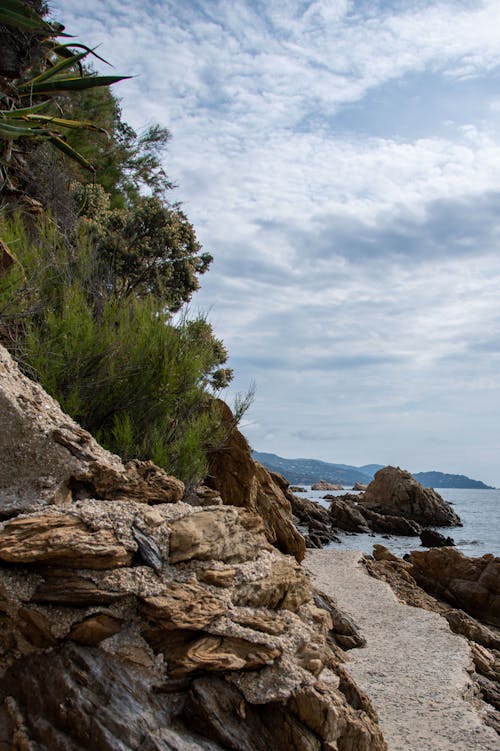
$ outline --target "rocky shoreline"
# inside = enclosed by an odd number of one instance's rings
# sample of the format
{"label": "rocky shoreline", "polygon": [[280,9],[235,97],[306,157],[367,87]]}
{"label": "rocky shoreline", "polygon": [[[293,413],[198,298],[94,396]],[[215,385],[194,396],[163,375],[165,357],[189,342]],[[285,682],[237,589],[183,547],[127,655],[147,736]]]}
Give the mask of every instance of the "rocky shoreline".
{"label": "rocky shoreline", "polygon": [[304,535],[308,548],[320,548],[332,541],[339,542],[338,531],[345,531],[351,533],[376,533],[425,538],[423,544],[429,546],[453,545],[453,539],[445,537],[430,527],[457,527],[463,525],[450,504],[431,488],[425,488],[413,478],[410,473],[399,468],[389,466],[377,472],[371,484],[358,494],[348,493],[340,495],[327,494],[322,498],[329,502],[329,509],[292,491],[286,479],[272,472],[272,476],[289,501],[298,526]]}
{"label": "rocky shoreline", "polygon": [[[425,593],[415,585],[410,606],[405,603],[404,592],[409,588],[404,576],[405,590],[395,588],[396,594],[386,585],[384,568],[378,570],[377,579],[368,575],[365,559],[359,551],[310,550],[306,558],[306,565],[317,585],[336,598],[338,604],[354,618],[366,640],[365,648],[351,652],[347,668],[356,681],[372,699],[390,751],[419,751],[430,749],[436,751],[499,751],[500,739],[494,729],[497,714],[480,693],[482,677],[478,672],[479,654],[492,653],[492,649],[470,645],[462,635],[456,635],[443,615],[427,602],[425,607]],[[374,572],[385,563],[376,562]],[[477,667],[472,668],[472,656]],[[398,576],[392,573],[393,583]]]}
{"label": "rocky shoreline", "polygon": [[[22,375],[4,348],[0,350],[0,593],[0,751],[81,751],[82,747],[110,751],[219,751],[385,751],[388,747],[372,698],[350,671],[351,655],[371,649],[366,634],[333,592],[318,587],[301,564],[308,545],[327,542],[333,525],[328,510],[292,494],[286,481],[252,460],[249,445],[239,431],[232,430],[224,447],[210,457],[210,473],[203,486],[189,488],[148,461],[123,464],[69,418],[39,386]],[[494,699],[498,665],[497,626],[484,629],[477,619],[450,618],[475,636],[479,691]],[[488,561],[468,578],[469,587],[457,586],[452,578],[435,580],[441,598],[447,592],[475,597],[476,616],[483,617],[498,600],[498,564]],[[450,562],[448,567],[417,558],[410,563],[385,559],[371,562],[371,573],[405,583],[412,576],[417,589],[430,579],[435,567],[451,572],[451,549],[443,548]],[[308,522],[307,540],[296,528]],[[418,586],[414,570],[419,565],[423,574]],[[229,424],[230,411],[221,403]]]}
{"label": "rocky shoreline", "polygon": [[[313,592],[309,578],[298,562],[304,555],[305,543],[293,524],[289,503],[264,469],[250,462],[244,474],[248,445],[236,432],[224,456],[213,457],[210,486],[189,490],[149,462],[122,463],[71,420],[39,386],[22,375],[6,351],[0,348],[0,586],[0,751],[79,751],[83,748],[104,751],[195,751],[199,750],[276,751],[383,751],[387,748],[371,703],[345,670],[346,649],[361,643],[354,625],[329,598]],[[232,470],[241,461],[241,481],[235,485]],[[228,493],[233,505],[223,504]]]}

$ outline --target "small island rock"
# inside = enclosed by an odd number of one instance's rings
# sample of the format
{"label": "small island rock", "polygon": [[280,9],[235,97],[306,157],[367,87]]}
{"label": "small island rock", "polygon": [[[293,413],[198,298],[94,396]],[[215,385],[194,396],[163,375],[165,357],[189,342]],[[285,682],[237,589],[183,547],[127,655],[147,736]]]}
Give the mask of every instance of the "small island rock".
{"label": "small island rock", "polygon": [[437,547],[454,546],[455,544],[454,540],[450,537],[446,537],[438,532],[434,530],[430,529],[423,529],[420,535],[421,544],[425,547]]}
{"label": "small island rock", "polygon": [[431,488],[425,488],[413,478],[409,472],[396,467],[388,466],[378,471],[363,495],[359,497],[359,503],[380,513],[404,517],[425,525],[440,526],[461,526],[460,519],[447,502]]}
{"label": "small island rock", "polygon": [[311,485],[311,490],[318,490],[332,491],[344,490],[342,485],[329,482],[321,480]]}

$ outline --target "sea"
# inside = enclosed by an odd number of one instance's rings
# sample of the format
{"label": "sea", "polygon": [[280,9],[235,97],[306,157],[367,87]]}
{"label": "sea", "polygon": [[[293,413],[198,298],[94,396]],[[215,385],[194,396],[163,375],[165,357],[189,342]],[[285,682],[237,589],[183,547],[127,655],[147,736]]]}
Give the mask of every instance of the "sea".
{"label": "sea", "polygon": [[[455,547],[466,555],[476,557],[489,553],[500,557],[500,489],[439,489],[435,491],[451,504],[463,523],[463,527],[434,528],[443,535],[452,537],[455,543]],[[338,532],[341,543],[332,543],[326,547],[333,549],[360,550],[371,555],[374,544],[378,543],[383,545],[400,557],[412,550],[424,549],[418,537],[390,536],[373,533],[369,534],[355,534],[344,532]],[[322,498],[326,492],[336,495],[355,492],[348,489],[340,491],[312,491],[310,487],[304,485],[306,492],[296,494],[300,497],[307,497],[328,509],[329,503]]]}

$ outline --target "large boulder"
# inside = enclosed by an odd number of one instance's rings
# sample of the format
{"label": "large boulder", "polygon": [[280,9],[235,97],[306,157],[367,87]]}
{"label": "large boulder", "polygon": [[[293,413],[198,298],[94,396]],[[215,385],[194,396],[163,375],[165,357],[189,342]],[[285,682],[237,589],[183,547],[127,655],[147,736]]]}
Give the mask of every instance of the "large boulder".
{"label": "large boulder", "polygon": [[379,513],[405,517],[423,525],[438,526],[461,526],[461,521],[450,505],[440,495],[430,488],[425,488],[413,478],[410,473],[397,467],[388,466],[378,471],[363,495],[359,496],[359,503]]}
{"label": "large boulder", "polygon": [[413,577],[425,590],[442,598],[459,608],[487,623],[500,627],[500,558],[488,554],[478,558],[468,557],[452,547],[444,547],[421,551],[410,552],[411,572]]}
{"label": "large boulder", "polygon": [[47,505],[66,506],[81,497],[105,498],[109,500],[132,499],[152,503],[178,502],[185,492],[183,483],[149,462],[135,461],[124,464],[118,457],[103,449],[93,437],[62,411],[59,405],[40,386],[21,374],[18,368],[6,350],[0,346],[0,451],[2,458],[0,477],[0,519],[24,512],[44,509]]}
{"label": "large boulder", "polygon": [[[229,748],[241,750],[386,751],[386,746],[370,702],[346,674],[338,658],[339,641],[350,647],[357,634],[330,605],[313,601],[308,576],[293,557],[280,553],[268,540],[269,533],[261,517],[246,508],[222,505],[192,505],[176,500],[183,486],[150,464],[146,473],[136,466],[129,469],[77,427],[39,387],[29,383],[0,348],[0,438],[4,452],[0,474],[3,519],[0,526],[0,749],[135,751],[222,751]],[[17,472],[7,452],[15,451]]]}
{"label": "large boulder", "polygon": [[218,404],[227,433],[227,438],[220,450],[209,452],[209,473],[205,481],[208,486],[218,491],[224,503],[248,509],[262,516],[267,539],[281,551],[292,555],[300,562],[305,556],[305,540],[294,526],[291,505],[275,478],[265,467],[253,459],[251,449],[245,437],[234,425],[234,419],[229,406],[220,400]]}

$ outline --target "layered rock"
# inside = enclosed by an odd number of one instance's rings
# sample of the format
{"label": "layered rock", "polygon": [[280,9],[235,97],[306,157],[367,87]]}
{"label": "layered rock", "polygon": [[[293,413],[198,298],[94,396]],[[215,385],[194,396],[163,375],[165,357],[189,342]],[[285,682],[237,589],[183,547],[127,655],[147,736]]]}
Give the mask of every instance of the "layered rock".
{"label": "layered rock", "polygon": [[359,498],[359,503],[379,513],[395,516],[401,516],[423,525],[440,526],[461,526],[460,520],[450,505],[440,495],[430,488],[425,488],[413,478],[409,472],[390,466],[378,471],[366,490]]}
{"label": "layered rock", "polygon": [[[135,751],[256,751],[272,748],[278,751],[383,751],[386,747],[369,701],[357,688],[341,666],[342,649],[357,644],[356,630],[331,602],[313,598],[308,577],[293,557],[281,553],[269,543],[269,524],[246,508],[221,505],[192,505],[176,500],[183,486],[151,465],[123,465],[61,413],[56,404],[18,373],[9,358],[2,352],[0,415],[2,448],[16,450],[17,472],[9,459],[0,470],[3,497],[0,548],[0,749]],[[205,491],[199,496],[206,502],[212,495]]]}
{"label": "layered rock", "polygon": [[229,408],[223,401],[218,402],[227,431],[227,438],[222,448],[209,454],[209,473],[205,483],[217,491],[225,504],[243,507],[260,515],[263,520],[267,539],[281,551],[294,556],[300,562],[305,554],[305,541],[294,525],[291,506],[289,501],[271,473],[262,465],[253,459],[250,447],[245,437],[234,426],[234,418]]}

